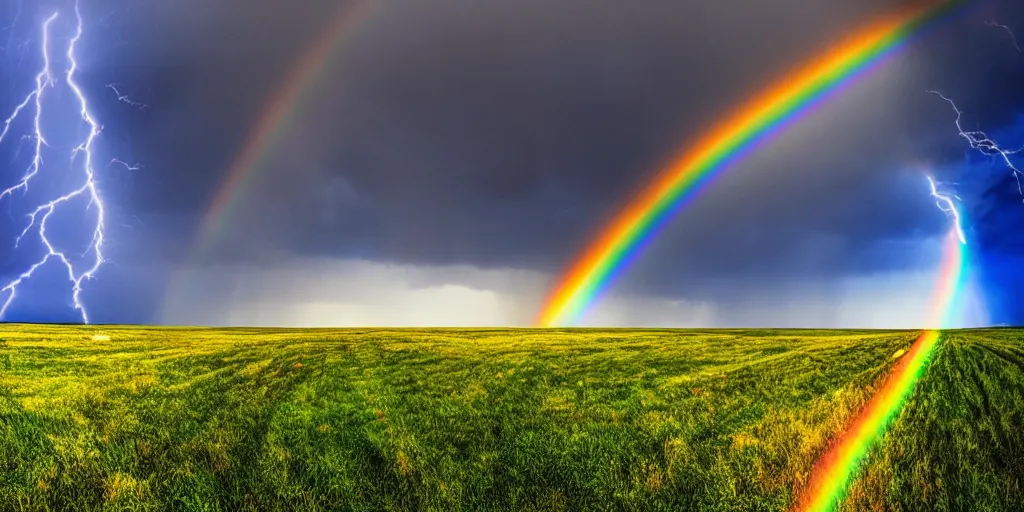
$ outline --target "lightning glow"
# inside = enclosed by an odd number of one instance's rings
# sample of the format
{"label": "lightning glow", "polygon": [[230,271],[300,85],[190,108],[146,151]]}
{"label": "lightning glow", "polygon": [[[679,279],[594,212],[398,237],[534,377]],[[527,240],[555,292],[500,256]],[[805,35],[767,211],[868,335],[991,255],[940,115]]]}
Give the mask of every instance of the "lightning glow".
{"label": "lightning glow", "polygon": [[954,222],[954,230],[957,235],[959,240],[962,244],[966,244],[966,239],[964,233],[960,214],[953,200],[952,196],[939,192],[935,181],[931,176],[927,176],[931,192],[931,196],[936,199],[936,203],[939,209],[952,215]]}
{"label": "lightning glow", "polygon": [[899,414],[918,381],[926,369],[940,340],[940,329],[949,328],[956,301],[962,284],[966,262],[966,246],[961,217],[952,196],[938,191],[935,181],[928,176],[931,193],[940,209],[953,217],[954,224],[946,241],[927,330],[918,337],[880,384],[879,390],[853,418],[847,427],[835,440],[831,446],[815,463],[806,490],[796,504],[796,510],[820,512],[836,510],[844,498],[864,459],[873,445],[878,441]]}
{"label": "lightning glow", "polygon": [[1022,171],[1016,166],[1010,157],[1022,151],[1024,147],[1011,150],[1004,149],[983,131],[965,131],[961,124],[963,113],[950,98],[935,90],[931,90],[927,92],[935,94],[950,104],[956,113],[955,125],[961,138],[968,142],[971,147],[986,156],[999,156],[1012,172],[1017,184],[1018,191],[1024,203],[1024,187],[1021,182]]}
{"label": "lightning glow", "polygon": [[[76,26],[74,35],[67,44],[65,55],[68,65],[61,81],[77,103],[79,117],[88,127],[88,132],[71,150],[70,169],[81,173],[79,186],[36,206],[28,215],[28,223],[16,240],[16,247],[34,229],[45,249],[45,254],[0,289],[0,298],[4,298],[0,310],[0,320],[14,301],[19,287],[32,277],[37,270],[52,260],[59,262],[66,270],[71,285],[73,306],[85,324],[89,322],[89,316],[81,297],[83,283],[94,278],[104,262],[103,252],[105,208],[98,189],[94,167],[94,145],[101,128],[90,110],[89,103],[77,80],[78,64],[76,57],[76,49],[83,35],[83,21],[77,1],[74,8]],[[42,118],[47,91],[58,85],[51,58],[51,27],[60,14],[54,13],[42,24],[42,67],[35,79],[35,87],[5,120],[3,129],[0,133],[0,143],[7,136],[13,123],[26,109],[31,108],[33,116],[34,153],[29,167],[17,182],[0,192],[0,198],[10,200],[15,192],[27,192],[29,185],[39,173],[50,168],[43,161],[43,149],[47,144]],[[48,235],[47,229],[51,214],[76,197],[89,200],[86,209],[94,215],[94,224],[90,223],[91,239],[82,257],[91,260],[91,265],[76,265],[68,256]]]}

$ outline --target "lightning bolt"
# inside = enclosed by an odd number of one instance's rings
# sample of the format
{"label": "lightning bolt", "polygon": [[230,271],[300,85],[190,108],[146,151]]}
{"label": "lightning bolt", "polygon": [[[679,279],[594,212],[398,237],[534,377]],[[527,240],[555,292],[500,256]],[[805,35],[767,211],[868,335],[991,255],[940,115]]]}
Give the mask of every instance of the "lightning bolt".
{"label": "lightning bolt", "polygon": [[1008,26],[998,23],[993,20],[989,20],[984,23],[991,27],[995,27],[1004,29],[1009,35],[1015,47],[1019,53],[1023,51],[1022,50],[1016,38],[1014,33]]}
{"label": "lightning bolt", "polygon": [[963,113],[952,100],[935,90],[929,90],[928,92],[935,94],[950,104],[956,113],[955,124],[959,133],[960,137],[967,141],[970,146],[986,156],[999,156],[1011,170],[1016,181],[1018,190],[1024,203],[1024,189],[1021,182],[1021,170],[1017,168],[1010,157],[1024,150],[1024,147],[1013,150],[1009,150],[1003,149],[984,132],[980,131],[966,131],[962,128],[961,121]]}
{"label": "lightning bolt", "polygon": [[108,84],[107,87],[113,91],[117,97],[118,100],[131,106],[136,107],[142,109],[146,109],[149,105],[131,100],[129,96],[121,93],[115,84]]}
{"label": "lightning bolt", "polygon": [[128,164],[128,163],[114,157],[109,163],[108,167],[116,164],[122,166],[129,171],[136,171],[140,170],[142,166],[139,164]]}
{"label": "lightning bolt", "polygon": [[[1,320],[15,298],[20,285],[33,276],[36,270],[52,260],[58,261],[66,270],[72,289],[73,308],[80,314],[83,323],[89,323],[89,317],[81,298],[83,282],[94,278],[104,261],[103,255],[105,208],[98,190],[94,168],[94,143],[102,129],[90,111],[87,99],[76,79],[79,67],[76,57],[76,48],[83,34],[83,22],[77,0],[74,7],[76,26],[75,33],[68,43],[65,56],[69,64],[62,81],[77,102],[80,119],[89,127],[88,133],[71,151],[70,163],[72,169],[78,164],[81,172],[81,186],[37,206],[27,215],[28,223],[16,240],[15,248],[34,228],[45,249],[45,255],[0,289],[0,297],[6,297],[0,308]],[[7,136],[14,121],[29,107],[34,112],[32,137],[35,141],[35,151],[28,169],[18,182],[0,192],[0,198],[10,200],[15,191],[27,192],[30,183],[44,168],[42,152],[47,143],[42,124],[44,94],[57,85],[50,54],[50,30],[59,13],[54,13],[42,24],[42,68],[36,76],[34,89],[14,108],[13,112],[5,121],[0,136],[0,143]],[[82,257],[91,256],[92,265],[79,270],[65,252],[59,249],[47,234],[48,220],[58,208],[76,198],[88,198],[87,211],[95,210],[95,226],[92,230],[91,239]]]}
{"label": "lightning bolt", "polygon": [[930,176],[926,176],[930,186],[930,195],[934,198],[939,209],[949,214],[953,217],[955,229],[961,244],[966,244],[966,240],[962,225],[960,214],[953,199],[957,196],[939,192],[935,180]]}

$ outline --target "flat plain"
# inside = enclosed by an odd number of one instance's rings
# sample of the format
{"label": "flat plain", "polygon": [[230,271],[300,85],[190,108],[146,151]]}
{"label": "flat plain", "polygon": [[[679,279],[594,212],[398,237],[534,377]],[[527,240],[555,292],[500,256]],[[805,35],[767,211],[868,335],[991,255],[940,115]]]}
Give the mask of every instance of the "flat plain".
{"label": "flat plain", "polygon": [[[875,386],[920,333],[913,331],[582,329],[228,329],[26,325],[0,324],[0,510],[788,510],[805,486],[813,463],[871,395]],[[841,510],[1024,510],[1024,330],[947,330],[901,413],[864,460]]]}

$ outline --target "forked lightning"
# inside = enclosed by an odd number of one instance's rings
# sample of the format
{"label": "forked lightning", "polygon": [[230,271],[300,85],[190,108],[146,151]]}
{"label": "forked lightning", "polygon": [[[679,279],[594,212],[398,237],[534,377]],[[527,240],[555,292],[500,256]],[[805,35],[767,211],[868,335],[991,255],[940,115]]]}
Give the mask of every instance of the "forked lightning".
{"label": "forked lightning", "polygon": [[1011,150],[1004,149],[994,141],[983,131],[965,131],[961,124],[963,113],[952,100],[937,91],[931,90],[929,92],[937,95],[950,104],[956,113],[955,124],[961,138],[967,141],[972,148],[987,156],[998,156],[1012,172],[1017,184],[1018,191],[1024,202],[1024,189],[1021,182],[1022,171],[1015,165],[1011,157],[1024,149],[1024,147]]}
{"label": "forked lightning", "polygon": [[[33,133],[28,137],[34,140],[34,153],[28,168],[14,184],[0,191],[0,200],[11,200],[15,193],[25,194],[33,180],[42,172],[70,172],[78,174],[78,186],[34,207],[27,215],[26,225],[16,240],[16,247],[30,234],[37,234],[44,248],[43,255],[0,289],[0,320],[14,302],[20,287],[49,261],[58,261],[66,270],[72,293],[72,304],[84,323],[89,323],[89,316],[81,296],[83,283],[93,278],[104,262],[103,252],[105,208],[97,186],[94,164],[94,145],[101,128],[91,112],[87,98],[77,80],[78,64],[76,57],[76,49],[83,34],[83,22],[77,1],[74,8],[76,29],[66,48],[67,70],[57,79],[51,59],[51,28],[60,15],[55,12],[42,23],[42,68],[35,77],[35,86],[13,110],[0,131],[0,144],[8,137],[14,122],[29,110],[33,117]],[[42,114],[47,105],[48,94],[60,85],[70,92],[77,105],[78,115],[88,128],[87,133],[72,149],[69,163],[43,162],[43,149],[48,146],[46,135],[49,127],[44,126]],[[88,220],[91,239],[82,258],[89,263],[75,264],[47,233],[48,223],[52,214],[75,198],[86,198],[88,202],[82,218]]]}

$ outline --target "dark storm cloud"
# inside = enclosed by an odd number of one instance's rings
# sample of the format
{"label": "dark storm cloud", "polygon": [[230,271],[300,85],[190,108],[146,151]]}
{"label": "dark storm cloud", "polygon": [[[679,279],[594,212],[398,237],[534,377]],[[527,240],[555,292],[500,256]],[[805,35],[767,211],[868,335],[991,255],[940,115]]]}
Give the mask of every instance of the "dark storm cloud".
{"label": "dark storm cloud", "polygon": [[[234,224],[236,257],[259,252],[264,243],[307,253],[356,256],[412,263],[514,266],[557,271],[679,147],[708,130],[724,112],[829,42],[888,6],[883,2],[784,2],[646,3],[625,8],[618,2],[389,3],[365,23],[270,164],[260,189]],[[908,266],[901,249],[886,240],[935,235],[946,228],[946,219],[934,213],[921,172],[907,176],[906,164],[958,147],[948,106],[923,90],[946,86],[969,95],[964,83],[985,91],[988,82],[958,78],[999,67],[971,62],[987,47],[1007,58],[1006,44],[975,16],[959,21],[896,62],[871,79],[848,92],[747,163],[730,172],[671,226],[654,247],[650,272],[709,276],[761,271],[786,280],[796,274],[867,271]],[[951,50],[943,53],[926,48],[930,42]],[[922,147],[932,137],[940,151]],[[982,33],[989,41],[966,45]],[[256,246],[244,241],[259,233]]]}
{"label": "dark storm cloud", "polygon": [[[377,4],[352,30],[322,79],[263,160],[261,173],[218,238],[211,263],[278,263],[294,257],[358,258],[415,265],[460,265],[558,272],[626,201],[685,145],[709,131],[721,117],[767,84],[861,24],[898,3],[889,1],[782,0],[672,1],[542,1],[396,0]],[[1001,125],[1020,107],[1016,89],[1024,62],[1000,29],[983,25],[990,18],[1024,30],[1023,9],[1004,1],[962,18],[920,41],[871,78],[844,93],[743,164],[725,174],[668,226],[622,285],[638,293],[671,296],[700,282],[712,288],[723,279],[773,282],[912,268],[920,263],[907,246],[945,230],[949,221],[930,203],[918,162],[947,168],[964,154],[949,107],[924,89],[939,89],[953,97],[975,122]],[[108,168],[104,185],[116,223],[111,232],[112,256],[125,268],[120,283],[156,281],[186,258],[200,217],[248,135],[292,67],[346,3],[237,0],[127,3],[122,0],[82,2],[92,25],[87,73],[104,121],[104,145],[112,156],[143,165],[137,172]],[[122,103],[103,86],[114,82],[144,109]]]}
{"label": "dark storm cloud", "polygon": [[[143,111],[122,105],[108,105],[107,141],[120,141],[119,149],[130,152],[146,165],[150,187],[138,187],[141,194],[131,206],[137,211],[194,211],[203,207],[259,113],[265,98],[271,95],[299,52],[311,41],[309,31],[338,8],[335,2],[302,2],[303,9],[286,9],[271,2],[220,0],[213,2],[189,0],[170,2],[150,2],[129,6],[120,1],[108,1],[114,14],[96,26],[109,37],[93,36],[91,49],[99,55],[89,73],[98,81],[117,84],[131,99],[148,105]],[[108,103],[117,99],[107,95]]]}
{"label": "dark storm cloud", "polygon": [[[1024,201],[1016,178],[1000,157],[987,157],[972,151],[956,170],[958,195],[963,196],[970,228],[967,234],[973,250],[971,254],[973,269],[986,292],[989,314],[993,323],[1021,324],[1024,320],[1024,275],[1021,271],[1024,260],[1024,241],[1020,236],[1020,227],[1024,221]],[[1019,116],[1012,122],[1003,126],[995,126],[987,131],[993,140],[1012,151],[1024,144],[1024,120]]]}

